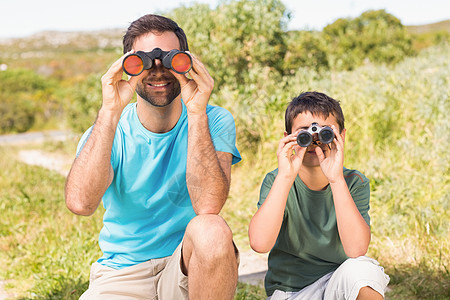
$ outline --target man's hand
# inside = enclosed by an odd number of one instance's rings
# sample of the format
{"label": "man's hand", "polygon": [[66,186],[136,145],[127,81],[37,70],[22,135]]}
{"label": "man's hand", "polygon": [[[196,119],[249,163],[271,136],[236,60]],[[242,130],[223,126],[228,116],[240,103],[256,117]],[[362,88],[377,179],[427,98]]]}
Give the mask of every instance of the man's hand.
{"label": "man's hand", "polygon": [[188,115],[201,114],[206,113],[206,108],[212,91],[214,86],[214,81],[202,63],[190,53],[193,63],[192,69],[188,73],[192,79],[187,78],[185,74],[178,74],[171,70],[172,74],[179,80],[181,88],[181,95],[187,109]]}
{"label": "man's hand", "polygon": [[278,175],[284,176],[291,179],[295,179],[295,178],[299,172],[306,150],[306,148],[300,147],[297,143],[297,133],[293,133],[285,137],[280,140],[277,152],[278,162]]}
{"label": "man's hand", "polygon": [[117,60],[103,76],[102,81],[103,108],[112,111],[121,113],[125,107],[131,100],[133,96],[138,82],[146,72],[142,72],[139,76],[133,76],[127,81],[122,79],[123,72],[122,65],[123,60],[125,56],[131,53],[134,53],[134,51],[130,51]]}
{"label": "man's hand", "polygon": [[324,174],[327,178],[330,183],[334,183],[338,180],[343,178],[344,147],[344,141],[343,136],[340,135],[338,131],[334,125],[331,125],[335,135],[335,139],[329,144],[330,150],[325,153],[320,147],[316,147],[315,150],[319,160],[320,166]]}

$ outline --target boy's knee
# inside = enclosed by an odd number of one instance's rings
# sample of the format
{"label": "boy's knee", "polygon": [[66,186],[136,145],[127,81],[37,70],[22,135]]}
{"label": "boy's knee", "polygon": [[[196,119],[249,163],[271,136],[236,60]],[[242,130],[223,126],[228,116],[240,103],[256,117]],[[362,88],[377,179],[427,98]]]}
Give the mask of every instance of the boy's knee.
{"label": "boy's knee", "polygon": [[356,281],[365,280],[379,280],[384,275],[384,270],[377,261],[371,258],[364,256],[359,257],[347,259],[335,272],[336,277],[339,277],[343,280],[347,280],[350,284],[354,284]]}
{"label": "boy's knee", "polygon": [[346,296],[355,295],[354,300],[362,287],[370,287],[382,295],[384,295],[384,291],[389,281],[389,277],[385,274],[383,269],[376,260],[363,256],[360,257],[347,259],[333,274],[328,284],[327,289],[330,292],[345,292]]}

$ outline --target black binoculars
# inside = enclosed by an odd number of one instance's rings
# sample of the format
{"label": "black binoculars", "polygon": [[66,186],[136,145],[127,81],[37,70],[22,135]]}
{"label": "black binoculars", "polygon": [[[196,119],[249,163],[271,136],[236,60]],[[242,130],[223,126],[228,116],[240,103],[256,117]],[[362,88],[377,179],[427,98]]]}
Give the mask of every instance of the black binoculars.
{"label": "black binoculars", "polygon": [[128,75],[132,76],[136,76],[140,74],[145,70],[152,68],[155,59],[160,59],[164,67],[174,70],[176,73],[183,74],[189,72],[192,67],[192,59],[190,55],[186,52],[175,49],[168,51],[164,51],[159,48],[155,48],[150,52],[136,51],[138,52],[127,55],[124,59],[122,65],[123,69]]}
{"label": "black binoculars", "polygon": [[299,146],[304,147],[308,147],[312,143],[317,144],[317,139],[315,142],[313,135],[316,134],[318,135],[318,140],[324,144],[328,144],[332,142],[335,137],[335,135],[331,127],[327,126],[321,127],[316,123],[312,123],[310,127],[306,130],[301,130],[297,136],[297,142]]}

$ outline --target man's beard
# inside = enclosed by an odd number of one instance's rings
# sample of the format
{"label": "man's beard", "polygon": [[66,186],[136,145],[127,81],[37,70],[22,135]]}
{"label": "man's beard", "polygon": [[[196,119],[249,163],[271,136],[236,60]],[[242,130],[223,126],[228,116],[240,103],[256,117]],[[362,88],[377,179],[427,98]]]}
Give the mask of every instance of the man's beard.
{"label": "man's beard", "polygon": [[138,83],[136,89],[136,93],[143,99],[152,105],[158,107],[164,107],[172,103],[175,99],[181,92],[181,88],[179,83],[178,80],[171,81],[172,84],[173,82],[173,87],[166,96],[152,96],[145,88],[145,84],[141,82]]}

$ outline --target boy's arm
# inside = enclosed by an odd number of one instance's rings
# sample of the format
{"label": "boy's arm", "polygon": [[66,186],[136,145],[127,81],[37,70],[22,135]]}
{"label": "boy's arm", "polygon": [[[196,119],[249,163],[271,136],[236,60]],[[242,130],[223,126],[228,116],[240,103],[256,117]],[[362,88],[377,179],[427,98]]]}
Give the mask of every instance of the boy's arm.
{"label": "boy's arm", "polygon": [[318,156],[321,168],[328,180],[332,191],[335,207],[339,235],[345,252],[348,257],[356,257],[364,255],[367,251],[371,236],[370,229],[355,204],[349,190],[343,174],[344,148],[344,134],[341,136],[333,124],[332,127],[336,137],[331,146],[331,150],[327,157],[319,147],[316,148],[316,153]]}
{"label": "boy's arm", "polygon": [[[286,203],[290,189],[299,171],[306,149],[298,146],[296,140],[296,135],[292,134],[285,137],[280,141],[277,153],[278,159],[278,174],[275,179],[268,195],[264,202],[253,217],[249,226],[249,238],[252,249],[260,253],[264,253],[270,251],[274,245],[276,241],[282,224]],[[295,154],[292,153],[295,148]]]}
{"label": "boy's arm", "polygon": [[348,188],[347,184],[343,177],[342,178],[330,184],[333,195],[334,201],[339,235],[345,252],[348,257],[356,257],[365,255],[369,246],[371,235],[370,228],[364,219],[356,206]]}
{"label": "boy's arm", "polygon": [[283,220],[285,207],[289,191],[293,183],[292,178],[283,177],[278,174],[267,197],[264,202],[255,214],[252,219],[249,226],[249,235],[250,245],[253,250],[260,253],[265,253],[271,250],[277,239]]}

